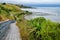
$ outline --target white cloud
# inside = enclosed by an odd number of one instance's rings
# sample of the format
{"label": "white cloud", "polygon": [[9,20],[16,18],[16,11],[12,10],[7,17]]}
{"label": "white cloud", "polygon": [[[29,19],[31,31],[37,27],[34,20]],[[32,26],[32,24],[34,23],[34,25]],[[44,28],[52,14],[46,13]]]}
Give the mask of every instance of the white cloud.
{"label": "white cloud", "polygon": [[17,1],[29,3],[31,2],[36,3],[43,3],[50,2],[48,3],[54,2],[52,3],[60,2],[60,0],[17,0]]}
{"label": "white cloud", "polygon": [[[13,2],[24,3],[60,3],[60,0],[4,0],[6,2]],[[2,0],[2,1],[3,1],[3,0]]]}

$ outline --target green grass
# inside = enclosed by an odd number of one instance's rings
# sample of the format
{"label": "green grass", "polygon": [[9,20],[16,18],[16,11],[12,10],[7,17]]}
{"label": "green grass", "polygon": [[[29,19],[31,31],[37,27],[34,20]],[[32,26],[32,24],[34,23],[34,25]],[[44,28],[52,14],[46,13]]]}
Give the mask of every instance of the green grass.
{"label": "green grass", "polygon": [[[34,31],[32,31],[30,35],[32,35],[34,39],[35,40],[60,40],[60,23],[54,22],[53,22],[50,20],[46,20],[45,18],[41,17],[40,18],[36,18],[32,20],[30,20],[29,24],[31,25],[33,29],[36,28]],[[31,38],[31,40],[32,40],[32,39]]]}
{"label": "green grass", "polygon": [[[21,8],[14,5],[8,4],[0,4],[0,17],[2,21],[4,20],[11,19],[9,20],[13,19],[14,21],[14,16],[18,16],[15,14],[21,14],[21,12],[24,12],[20,9]],[[2,15],[3,15],[3,16],[2,17]]]}
{"label": "green grass", "polygon": [[[32,13],[27,11],[23,11],[20,9],[21,8],[15,5],[9,4],[7,4],[3,3],[5,4],[0,4],[0,15],[1,21],[9,19],[12,20],[16,20],[14,19],[19,20],[21,19],[21,15],[30,14]],[[3,15],[3,16],[2,17],[2,15]]]}
{"label": "green grass", "polygon": [[23,20],[17,23],[17,24],[20,29],[20,33],[21,33],[22,40],[60,40],[60,23],[54,22],[50,21],[52,20],[47,20],[43,17],[38,17],[40,18],[31,19],[33,20],[29,20],[21,19]]}

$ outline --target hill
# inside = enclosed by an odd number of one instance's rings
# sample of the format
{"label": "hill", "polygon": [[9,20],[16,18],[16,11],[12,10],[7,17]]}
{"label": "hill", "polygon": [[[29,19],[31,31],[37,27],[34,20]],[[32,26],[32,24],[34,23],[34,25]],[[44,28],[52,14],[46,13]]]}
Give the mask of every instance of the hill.
{"label": "hill", "polygon": [[30,6],[21,5],[16,4],[16,6],[23,8],[34,8]]}
{"label": "hill", "polygon": [[[21,14],[21,12],[24,12],[20,9],[21,8],[14,5],[2,3],[1,5],[0,3],[0,21],[8,19],[13,19],[13,16],[17,14]],[[2,15],[3,15],[3,16],[2,17]]]}

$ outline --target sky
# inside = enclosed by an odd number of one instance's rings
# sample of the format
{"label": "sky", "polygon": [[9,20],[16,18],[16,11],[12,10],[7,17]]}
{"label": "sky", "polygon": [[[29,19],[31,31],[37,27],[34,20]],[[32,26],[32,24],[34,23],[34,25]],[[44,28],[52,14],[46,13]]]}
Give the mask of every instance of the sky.
{"label": "sky", "polygon": [[12,3],[16,3],[27,4],[60,4],[60,0],[0,0],[0,2]]}

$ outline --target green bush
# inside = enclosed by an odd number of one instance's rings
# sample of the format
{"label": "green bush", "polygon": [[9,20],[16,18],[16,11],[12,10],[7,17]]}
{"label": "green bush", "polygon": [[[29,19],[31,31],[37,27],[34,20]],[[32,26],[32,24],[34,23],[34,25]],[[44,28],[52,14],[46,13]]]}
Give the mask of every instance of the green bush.
{"label": "green bush", "polygon": [[40,18],[36,18],[32,20],[30,20],[29,24],[31,25],[33,29],[36,28],[34,31],[32,31],[30,35],[33,35],[31,36],[29,37],[31,38],[33,36],[34,40],[60,40],[60,24],[55,22],[49,21],[51,20],[46,20],[45,18],[41,17]]}

